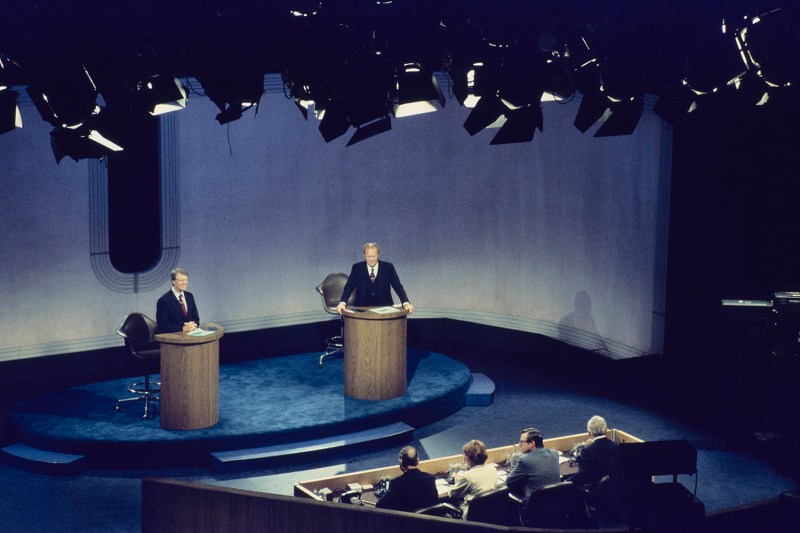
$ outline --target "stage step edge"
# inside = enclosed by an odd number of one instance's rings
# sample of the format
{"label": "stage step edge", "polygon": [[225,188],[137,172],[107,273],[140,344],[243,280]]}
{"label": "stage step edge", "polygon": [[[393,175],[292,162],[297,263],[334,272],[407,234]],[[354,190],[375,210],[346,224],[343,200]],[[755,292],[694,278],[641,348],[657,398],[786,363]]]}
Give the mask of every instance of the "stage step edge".
{"label": "stage step edge", "polygon": [[495,391],[495,384],[489,377],[482,373],[472,373],[470,386],[466,394],[466,406],[488,406],[493,403]]}
{"label": "stage step edge", "polygon": [[80,474],[87,469],[87,463],[86,456],[62,453],[38,449],[21,443],[15,443],[0,449],[0,455],[5,463],[17,469],[39,474],[69,476]]}
{"label": "stage step edge", "polygon": [[300,442],[248,449],[214,452],[210,453],[212,468],[216,470],[228,470],[240,468],[257,468],[270,466],[279,463],[301,459],[310,458],[317,454],[324,453],[326,457],[345,450],[349,452],[355,448],[366,449],[372,446],[376,447],[409,442],[413,439],[414,428],[402,422],[397,422],[392,424],[340,435]]}

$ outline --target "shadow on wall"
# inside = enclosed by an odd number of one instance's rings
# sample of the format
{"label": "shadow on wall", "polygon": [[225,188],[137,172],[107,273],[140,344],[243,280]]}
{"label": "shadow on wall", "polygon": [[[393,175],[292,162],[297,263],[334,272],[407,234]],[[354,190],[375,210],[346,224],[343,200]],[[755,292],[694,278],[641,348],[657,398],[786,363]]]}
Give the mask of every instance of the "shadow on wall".
{"label": "shadow on wall", "polygon": [[607,347],[598,331],[592,315],[592,303],[590,295],[584,290],[580,290],[574,298],[574,310],[559,321],[558,330],[558,337],[561,341],[599,352],[607,351]]}

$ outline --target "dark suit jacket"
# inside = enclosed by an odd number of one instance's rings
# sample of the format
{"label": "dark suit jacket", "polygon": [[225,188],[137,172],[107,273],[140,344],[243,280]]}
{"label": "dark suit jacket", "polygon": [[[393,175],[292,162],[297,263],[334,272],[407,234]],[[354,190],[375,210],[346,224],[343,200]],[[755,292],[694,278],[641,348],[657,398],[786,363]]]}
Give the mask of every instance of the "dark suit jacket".
{"label": "dark suit jacket", "polygon": [[156,323],[157,321],[157,331],[161,333],[176,332],[182,331],[184,323],[192,321],[199,325],[199,315],[195,301],[193,296],[190,292],[184,291],[185,301],[187,308],[188,316],[184,316],[181,306],[171,289],[159,298],[157,302]]}
{"label": "dark suit jacket", "polygon": [[529,452],[521,455],[507,476],[506,484],[513,493],[528,499],[532,491],[540,486],[560,482],[559,456],[557,451],[545,448],[535,448]]}
{"label": "dark suit jacket", "polygon": [[345,285],[340,301],[346,302],[354,290],[356,291],[354,305],[358,307],[383,306],[393,305],[391,289],[396,292],[402,303],[409,301],[394,267],[391,263],[380,261],[377,275],[374,284],[370,279],[367,265],[365,261],[353,265],[348,280]]}
{"label": "dark suit jacket", "polygon": [[579,471],[572,479],[573,482],[584,484],[591,484],[599,482],[605,476],[617,472],[619,468],[619,445],[607,438],[603,437],[596,440],[582,449],[577,458],[577,462],[579,467]]}
{"label": "dark suit jacket", "polygon": [[381,508],[412,512],[419,509],[431,506],[437,503],[438,497],[434,475],[412,468],[405,471],[402,475],[390,480],[388,492],[377,502],[376,507]]}

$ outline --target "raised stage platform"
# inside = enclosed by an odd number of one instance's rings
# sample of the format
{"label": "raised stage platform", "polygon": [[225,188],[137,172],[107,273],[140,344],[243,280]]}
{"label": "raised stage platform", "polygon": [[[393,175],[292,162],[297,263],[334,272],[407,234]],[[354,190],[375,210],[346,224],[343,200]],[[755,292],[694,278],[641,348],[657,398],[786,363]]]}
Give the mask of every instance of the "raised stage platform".
{"label": "raised stage platform", "polygon": [[210,428],[186,431],[160,429],[157,407],[154,418],[142,420],[142,406],[139,402],[125,404],[122,412],[115,412],[116,399],[128,396],[126,389],[132,378],[90,384],[44,395],[17,405],[8,415],[8,436],[17,443],[2,449],[4,460],[19,467],[53,473],[75,473],[85,468],[141,468],[183,466],[262,466],[271,462],[295,462],[316,453],[331,454],[340,449],[390,441],[408,442],[413,429],[449,415],[465,405],[472,377],[467,366],[441,354],[422,350],[408,350],[408,390],[402,397],[383,401],[355,400],[344,396],[342,359],[328,360],[321,369],[318,364],[319,353],[306,353],[221,366],[219,390],[220,421]]}

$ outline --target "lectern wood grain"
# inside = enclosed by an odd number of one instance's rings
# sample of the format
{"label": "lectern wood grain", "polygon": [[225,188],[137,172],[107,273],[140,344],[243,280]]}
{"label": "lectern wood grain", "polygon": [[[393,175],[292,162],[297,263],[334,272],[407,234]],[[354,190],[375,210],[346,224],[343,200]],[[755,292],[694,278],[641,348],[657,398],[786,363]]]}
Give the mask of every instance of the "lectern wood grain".
{"label": "lectern wood grain", "polygon": [[382,400],[394,398],[405,394],[407,386],[406,377],[406,312],[402,309],[395,313],[381,314],[367,311],[344,314],[344,383],[345,395],[356,399],[373,400]]}
{"label": "lectern wood grain", "polygon": [[160,424],[163,429],[176,430],[185,430],[200,429],[212,426],[219,421],[218,397],[219,385],[219,340],[223,335],[223,328],[215,324],[207,324],[203,328],[215,327],[216,331],[210,335],[203,337],[194,337],[181,332],[177,333],[158,334],[153,337],[161,344],[160,367],[161,374],[160,407]]}

